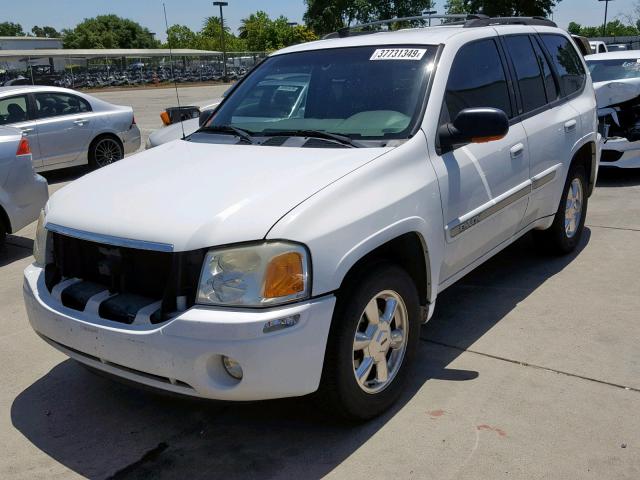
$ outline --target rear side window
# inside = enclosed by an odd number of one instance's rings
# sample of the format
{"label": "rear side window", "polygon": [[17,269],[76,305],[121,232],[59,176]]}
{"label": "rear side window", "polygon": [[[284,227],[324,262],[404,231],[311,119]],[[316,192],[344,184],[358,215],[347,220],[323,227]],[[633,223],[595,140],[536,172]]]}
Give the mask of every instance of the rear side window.
{"label": "rear side window", "polygon": [[468,44],[461,48],[454,61],[448,81],[445,96],[445,105],[443,122],[452,121],[460,111],[467,108],[486,107],[496,108],[502,110],[511,118],[513,115],[503,63],[499,54],[494,40],[488,39]]}
{"label": "rear side window", "polygon": [[50,93],[35,93],[36,106],[38,118],[45,118],[82,113],[91,111],[91,107],[87,101],[77,96],[63,93],[52,92]]}
{"label": "rear side window", "polygon": [[573,46],[568,39],[561,35],[549,34],[542,34],[541,37],[544,44],[551,56],[552,61],[560,78],[562,96],[567,96],[582,89],[586,80],[586,74],[581,59]]}
{"label": "rear side window", "polygon": [[508,51],[513,62],[520,91],[523,111],[521,113],[525,114],[531,111],[546,105],[547,101],[543,79],[538,58],[534,50],[529,36],[524,35],[520,36],[509,36],[504,38],[505,44]]}
{"label": "rear side window", "polygon": [[23,122],[28,120],[28,113],[26,96],[22,95],[0,99],[0,125],[8,125],[16,123]]}
{"label": "rear side window", "polygon": [[536,40],[532,38],[534,48],[539,64],[542,69],[547,100],[550,103],[557,99],[559,95],[557,85],[549,63],[540,46]]}

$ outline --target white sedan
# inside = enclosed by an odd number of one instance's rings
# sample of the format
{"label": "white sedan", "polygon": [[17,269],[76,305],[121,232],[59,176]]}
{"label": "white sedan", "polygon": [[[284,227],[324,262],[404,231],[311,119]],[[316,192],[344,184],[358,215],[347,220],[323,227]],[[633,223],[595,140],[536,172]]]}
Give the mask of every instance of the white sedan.
{"label": "white sedan", "polygon": [[31,86],[0,87],[0,124],[18,128],[31,139],[33,165],[36,171],[45,171],[87,164],[94,169],[108,165],[139,149],[141,140],[131,107],[113,105],[91,96],[73,90],[54,87]]}
{"label": "white sedan", "polygon": [[600,128],[604,141],[602,153],[601,164],[623,168],[640,168],[640,51],[619,51],[587,56],[586,60],[594,83],[598,108],[598,114],[600,121]]}

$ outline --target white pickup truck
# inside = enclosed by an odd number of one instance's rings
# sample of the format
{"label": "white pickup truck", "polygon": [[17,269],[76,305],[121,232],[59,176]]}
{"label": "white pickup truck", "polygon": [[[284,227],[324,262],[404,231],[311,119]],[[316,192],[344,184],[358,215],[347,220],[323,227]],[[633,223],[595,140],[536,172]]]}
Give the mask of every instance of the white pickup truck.
{"label": "white pickup truck", "polygon": [[[441,291],[532,229],[540,245],[555,253],[571,252],[580,240],[598,168],[596,101],[586,68],[570,37],[547,20],[474,17],[460,24],[357,35],[345,30],[330,38],[277,51],[242,80],[203,128],[186,139],[166,143],[79,179],[54,194],[39,221],[34,263],[25,270],[24,295],[30,324],[45,341],[81,363],[119,377],[164,390],[205,398],[242,401],[314,394],[335,414],[362,420],[380,414],[400,396],[414,361],[429,362],[416,356],[420,325],[431,317]],[[305,83],[303,87],[281,84],[267,94],[263,87],[285,77]]]}

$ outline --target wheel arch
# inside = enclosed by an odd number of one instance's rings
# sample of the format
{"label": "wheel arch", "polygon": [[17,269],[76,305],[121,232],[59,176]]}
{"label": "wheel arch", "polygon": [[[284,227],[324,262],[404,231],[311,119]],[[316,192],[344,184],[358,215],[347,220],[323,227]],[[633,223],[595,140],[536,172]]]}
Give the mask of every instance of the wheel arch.
{"label": "wheel arch", "polygon": [[12,227],[10,219],[7,212],[6,211],[2,205],[0,203],[0,222],[4,225],[6,229],[6,233],[11,234],[12,232]]}
{"label": "wheel arch", "polygon": [[571,167],[575,164],[581,164],[584,166],[588,183],[587,188],[587,193],[590,197],[595,188],[595,184],[597,179],[597,171],[598,167],[597,160],[597,145],[595,141],[588,141],[579,147],[574,154],[571,161]]}
{"label": "wheel arch", "polygon": [[421,306],[426,307],[432,300],[432,278],[431,274],[429,250],[423,235],[417,231],[411,231],[396,236],[369,250],[350,266],[343,277],[338,292],[338,297],[352,285],[357,282],[360,276],[373,265],[385,262],[391,262],[403,268],[412,278],[418,290]]}

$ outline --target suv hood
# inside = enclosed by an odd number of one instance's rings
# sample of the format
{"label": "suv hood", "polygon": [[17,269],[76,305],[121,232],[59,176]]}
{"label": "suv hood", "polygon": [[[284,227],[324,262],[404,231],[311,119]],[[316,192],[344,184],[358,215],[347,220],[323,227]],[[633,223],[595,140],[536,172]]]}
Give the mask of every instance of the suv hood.
{"label": "suv hood", "polygon": [[280,218],[309,197],[336,180],[389,151],[391,148],[338,149],[334,148],[318,149],[192,143],[179,140],[139,154],[87,175],[60,190],[50,199],[46,222],[87,232],[134,240],[172,244],[175,251],[186,251],[239,242],[262,239]]}

